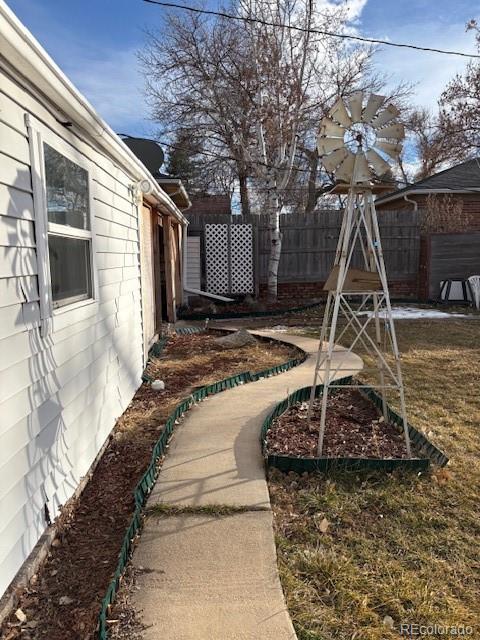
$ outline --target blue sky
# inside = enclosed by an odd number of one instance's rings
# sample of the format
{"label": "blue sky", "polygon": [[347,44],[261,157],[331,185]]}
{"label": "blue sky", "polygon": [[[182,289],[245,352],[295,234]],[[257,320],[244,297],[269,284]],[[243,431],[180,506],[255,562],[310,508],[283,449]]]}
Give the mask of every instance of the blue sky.
{"label": "blue sky", "polygon": [[[143,80],[136,57],[145,40],[144,28],[161,24],[163,9],[137,0],[6,0],[8,4],[102,116],[118,132],[140,135],[149,135],[156,129],[149,118],[143,95]],[[347,1],[355,28],[363,35],[424,45],[474,52],[473,35],[465,32],[465,23],[474,17],[480,18],[478,0],[354,0]],[[377,55],[378,69],[387,72],[393,81],[406,80],[417,83],[414,100],[417,104],[433,107],[445,83],[455,74],[463,70],[466,63],[465,59],[384,47]],[[217,0],[207,0],[210,8],[218,6]],[[339,0],[319,0],[325,3]]]}

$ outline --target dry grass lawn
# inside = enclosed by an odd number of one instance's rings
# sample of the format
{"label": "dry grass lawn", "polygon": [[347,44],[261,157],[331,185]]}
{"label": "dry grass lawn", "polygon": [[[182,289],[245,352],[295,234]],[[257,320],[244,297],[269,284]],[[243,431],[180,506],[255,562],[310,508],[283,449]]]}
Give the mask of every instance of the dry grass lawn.
{"label": "dry grass lawn", "polygon": [[[396,323],[402,357],[409,421],[420,429],[451,458],[449,467],[421,475],[400,473],[396,475],[347,473],[331,476],[313,475],[301,478],[273,473],[270,479],[281,578],[290,611],[300,640],[392,640],[399,637],[398,624],[403,623],[450,625],[471,625],[474,638],[480,638],[480,355],[480,321],[468,320],[400,321]],[[391,618],[397,629],[390,629]]]}

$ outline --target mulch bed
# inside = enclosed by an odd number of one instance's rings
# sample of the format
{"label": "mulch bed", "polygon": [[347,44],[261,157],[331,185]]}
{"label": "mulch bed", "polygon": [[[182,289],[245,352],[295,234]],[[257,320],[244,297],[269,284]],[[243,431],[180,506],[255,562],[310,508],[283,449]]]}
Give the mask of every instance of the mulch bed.
{"label": "mulch bed", "polygon": [[[328,399],[326,424],[323,447],[323,457],[340,457],[390,459],[408,458],[404,439],[394,424],[386,423],[374,404],[355,389],[346,389],[330,395]],[[298,457],[317,457],[317,449],[321,410],[321,399],[315,401],[313,414],[309,425],[307,421],[308,402],[296,404],[275,420],[267,435],[267,449],[269,454],[273,454]]]}
{"label": "mulch bed", "polygon": [[0,631],[2,640],[22,639],[27,640],[89,640],[94,638],[101,601],[116,568],[120,547],[133,510],[133,490],[149,463],[153,445],[157,441],[166,419],[177,403],[195,388],[247,370],[259,370],[278,364],[299,354],[289,347],[261,342],[232,350],[224,350],[215,343],[215,336],[194,334],[172,337],[161,357],[152,359],[146,371],[153,378],[162,378],[165,383],[165,392],[154,392],[147,383],[141,386],[127,409],[114,428],[109,443],[90,480],[80,497],[67,503],[57,521],[58,533],[48,558],[27,589],[21,593],[18,606],[27,617],[21,626],[14,614],[7,620]]}

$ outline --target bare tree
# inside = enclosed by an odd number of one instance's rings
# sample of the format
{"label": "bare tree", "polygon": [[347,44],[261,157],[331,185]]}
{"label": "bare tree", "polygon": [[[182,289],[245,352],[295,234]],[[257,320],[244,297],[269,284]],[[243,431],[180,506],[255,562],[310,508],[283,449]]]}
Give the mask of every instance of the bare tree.
{"label": "bare tree", "polygon": [[321,3],[314,8],[314,0],[239,0],[227,12],[236,14],[238,21],[219,16],[206,18],[195,14],[167,15],[165,28],[159,33],[150,33],[148,46],[141,56],[148,81],[147,89],[154,119],[162,125],[164,134],[170,135],[179,129],[201,140],[206,171],[218,185],[218,175],[225,175],[230,188],[234,179],[239,183],[242,213],[250,213],[250,195],[270,215],[270,249],[268,287],[268,296],[275,299],[282,240],[280,225],[281,213],[302,207],[308,212],[312,211],[331,178],[320,170],[316,139],[319,123],[338,94],[345,95],[357,88],[377,89],[382,82],[372,71],[372,49],[319,33],[346,31],[349,13],[340,6]]}
{"label": "bare tree", "polygon": [[246,151],[251,141],[253,124],[251,103],[255,90],[252,86],[253,75],[251,62],[244,44],[241,25],[220,17],[212,22],[196,14],[167,14],[165,27],[159,32],[148,32],[148,45],[140,55],[147,80],[147,93],[151,105],[153,119],[162,125],[164,134],[170,134],[180,128],[203,140],[205,167],[210,169],[211,176],[218,175],[220,163],[224,174],[236,174],[240,187],[242,213],[249,214],[249,207],[247,182],[250,172]]}
{"label": "bare tree", "polygon": [[249,157],[256,181],[264,187],[263,200],[264,207],[269,217],[270,252],[268,266],[268,297],[274,300],[277,296],[278,269],[281,253],[282,237],[280,227],[280,217],[285,205],[286,193],[294,166],[299,129],[308,103],[308,92],[312,78],[313,67],[311,60],[315,53],[311,43],[311,31],[313,21],[312,0],[306,3],[289,0],[277,0],[273,3],[266,0],[247,0],[240,5],[241,14],[250,20],[246,25],[249,49],[253,54],[253,63],[256,91],[253,101],[253,115],[256,126],[256,139],[249,149]]}
{"label": "bare tree", "polygon": [[466,231],[471,228],[472,218],[472,214],[463,210],[463,202],[451,194],[429,194],[426,200],[426,207],[421,216],[421,227],[423,232],[453,232]]}
{"label": "bare tree", "polygon": [[[449,83],[441,96],[440,103],[440,127],[445,136],[449,138],[453,159],[463,159],[480,154],[480,62],[472,62],[467,65],[466,71],[462,74],[457,74]],[[466,26],[467,31],[474,31],[478,51],[480,52],[480,28],[475,20],[471,20]]]}
{"label": "bare tree", "polygon": [[409,133],[410,145],[413,149],[418,167],[415,171],[409,171],[404,168],[404,158],[399,162],[406,183],[426,178],[453,161],[456,157],[452,147],[451,140],[442,126],[441,117],[424,108],[410,110],[405,119],[405,126]]}

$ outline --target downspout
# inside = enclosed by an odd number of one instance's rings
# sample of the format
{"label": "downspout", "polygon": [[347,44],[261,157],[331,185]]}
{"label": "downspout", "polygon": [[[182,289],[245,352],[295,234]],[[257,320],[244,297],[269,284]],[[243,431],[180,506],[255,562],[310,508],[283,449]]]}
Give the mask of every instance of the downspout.
{"label": "downspout", "polygon": [[417,212],[418,210],[418,202],[415,201],[415,200],[408,198],[408,197],[405,193],[403,196],[404,201],[405,201],[414,205],[413,207],[413,211]]}

